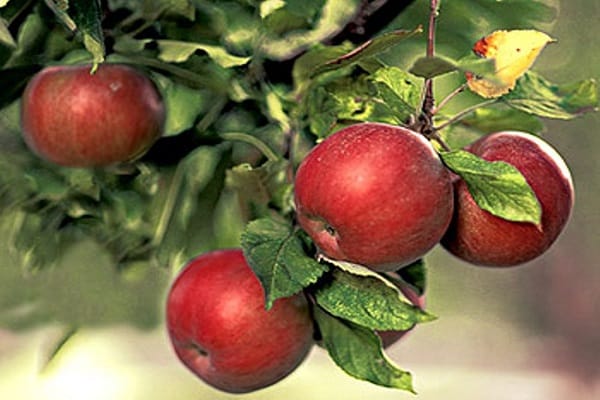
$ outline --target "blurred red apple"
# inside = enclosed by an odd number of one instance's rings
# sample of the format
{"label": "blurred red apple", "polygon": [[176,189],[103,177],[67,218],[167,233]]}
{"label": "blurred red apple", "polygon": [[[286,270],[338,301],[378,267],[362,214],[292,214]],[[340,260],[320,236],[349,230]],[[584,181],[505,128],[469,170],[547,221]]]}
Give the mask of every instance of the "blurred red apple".
{"label": "blurred red apple", "polygon": [[269,386],[290,374],[303,360],[313,345],[313,325],[306,298],[301,294],[276,300],[270,310],[265,310],[264,293],[259,281],[248,265],[240,249],[230,249],[210,252],[193,259],[182,271],[171,287],[167,302],[167,327],[176,354],[187,367],[208,384],[221,390],[233,393],[244,393]]}
{"label": "blurred red apple", "polygon": [[114,64],[102,64],[93,75],[89,65],[47,67],[35,75],[28,84],[22,97],[21,124],[24,138],[29,147],[41,157],[59,165],[77,167],[88,167],[105,166],[138,158],[161,136],[165,120],[165,108],[159,93],[149,78],[131,67]]}
{"label": "blurred red apple", "polygon": [[450,176],[432,146],[422,134],[400,127],[377,123],[361,123],[342,129],[314,147],[301,164],[297,172],[295,182],[295,199],[298,222],[313,240],[321,252],[330,258],[364,265],[378,271],[392,271],[420,258],[438,243],[450,223],[453,207],[453,194]]}
{"label": "blurred red apple", "polygon": [[516,167],[523,175],[537,197],[542,209],[541,225],[505,220],[479,208],[470,194],[465,182],[459,178],[455,183],[455,216],[449,229],[442,241],[443,246],[454,255],[470,263],[486,266],[512,266],[521,264],[531,260],[544,253],[555,241],[565,226],[571,213],[574,201],[574,190],[571,176],[566,164],[560,155],[545,141],[532,135],[520,132],[499,132],[482,137],[466,149],[488,161],[504,161]]}

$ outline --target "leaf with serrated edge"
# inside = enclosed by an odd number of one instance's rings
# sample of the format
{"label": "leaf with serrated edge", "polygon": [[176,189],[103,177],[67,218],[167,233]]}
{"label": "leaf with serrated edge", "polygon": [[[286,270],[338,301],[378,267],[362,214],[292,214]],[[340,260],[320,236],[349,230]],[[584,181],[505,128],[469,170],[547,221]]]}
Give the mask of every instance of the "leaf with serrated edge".
{"label": "leaf with serrated edge", "polygon": [[269,310],[276,299],[293,295],[317,280],[328,268],[307,255],[304,250],[302,241],[297,231],[284,221],[267,218],[262,218],[249,223],[241,238],[241,244],[248,262],[260,281],[265,291],[265,306]]}
{"label": "leaf with serrated edge", "polygon": [[445,164],[465,181],[471,194],[479,207],[498,217],[512,221],[540,224],[541,219],[541,207],[533,191],[521,173],[513,166],[505,162],[499,161],[489,162],[475,155],[463,150],[448,152],[441,152],[441,157]]}
{"label": "leaf with serrated edge", "polygon": [[333,361],[343,370],[352,377],[370,382],[381,386],[401,389],[414,393],[411,374],[398,368],[383,352],[380,338],[371,330],[337,318],[330,315],[317,306],[314,311],[315,318],[322,336],[323,343]]}
{"label": "leaf with serrated edge", "polygon": [[519,80],[514,90],[503,98],[508,105],[521,111],[541,117],[567,120],[575,118],[586,112],[593,111],[598,108],[598,90],[596,82],[592,79],[561,85],[556,85],[552,83],[535,73],[529,72]]}
{"label": "leaf with serrated edge", "polygon": [[430,321],[434,318],[421,309],[402,300],[402,295],[398,288],[392,286],[381,276],[364,276],[356,275],[335,268],[332,272],[331,280],[317,289],[316,294],[317,303],[331,314],[369,328],[379,330],[407,330],[413,327],[417,323]]}

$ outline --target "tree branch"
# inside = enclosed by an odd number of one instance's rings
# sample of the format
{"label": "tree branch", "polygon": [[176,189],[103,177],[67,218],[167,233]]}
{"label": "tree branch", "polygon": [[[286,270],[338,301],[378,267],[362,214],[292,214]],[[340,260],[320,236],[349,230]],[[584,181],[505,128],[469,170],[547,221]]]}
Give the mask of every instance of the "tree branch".
{"label": "tree branch", "polygon": [[394,20],[397,16],[414,2],[414,0],[363,0],[361,8],[354,19],[340,32],[327,42],[331,44],[339,44],[347,40],[357,44],[365,41],[373,36]]}

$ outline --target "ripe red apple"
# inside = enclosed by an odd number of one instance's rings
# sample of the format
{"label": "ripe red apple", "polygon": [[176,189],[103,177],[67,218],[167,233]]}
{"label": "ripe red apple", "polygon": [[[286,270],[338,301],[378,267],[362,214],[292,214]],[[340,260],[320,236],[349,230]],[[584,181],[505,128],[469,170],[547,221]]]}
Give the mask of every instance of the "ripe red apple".
{"label": "ripe red apple", "polygon": [[262,287],[239,249],[230,249],[210,252],[193,259],[183,270],[173,284],[168,295],[166,316],[168,331],[176,354],[187,367],[208,384],[221,390],[233,393],[244,393],[266,387],[286,377],[302,362],[313,344],[313,325],[306,299],[303,294],[276,300],[270,310],[265,310],[264,293]]}
{"label": "ripe red apple", "polygon": [[[398,279],[394,281],[400,291],[413,305],[418,307],[423,310],[425,307],[425,294],[419,295],[413,287],[398,278]],[[386,348],[397,342],[415,327],[408,330],[395,330],[377,331],[382,341],[383,347]],[[393,272],[391,276],[395,275]]]}
{"label": "ripe red apple", "polygon": [[554,242],[565,226],[571,213],[574,201],[574,190],[571,175],[566,164],[559,154],[545,141],[532,135],[520,132],[499,132],[482,137],[466,149],[488,161],[504,161],[516,167],[522,174],[538,198],[543,213],[540,226],[531,223],[513,222],[495,216],[479,208],[468,191],[466,183],[459,179],[455,182],[455,216],[449,229],[442,241],[444,247],[459,258],[474,264],[486,266],[512,266],[524,263],[533,259],[544,253]]}
{"label": "ripe red apple", "polygon": [[450,223],[453,207],[453,191],[450,176],[430,143],[419,133],[400,127],[377,123],[361,123],[343,129],[335,133],[313,148],[301,164],[297,172],[295,182],[295,200],[298,222],[313,240],[321,252],[330,258],[364,265],[378,271],[392,271],[418,259],[438,243]]}
{"label": "ripe red apple", "polygon": [[21,113],[21,125],[24,138],[29,147],[41,157],[59,165],[77,167],[105,166],[138,158],[161,136],[165,120],[165,109],[161,97],[154,84],[144,75],[131,67],[115,64],[102,64],[93,75],[90,65],[64,66],[53,66],[43,69],[30,80],[22,96]]}

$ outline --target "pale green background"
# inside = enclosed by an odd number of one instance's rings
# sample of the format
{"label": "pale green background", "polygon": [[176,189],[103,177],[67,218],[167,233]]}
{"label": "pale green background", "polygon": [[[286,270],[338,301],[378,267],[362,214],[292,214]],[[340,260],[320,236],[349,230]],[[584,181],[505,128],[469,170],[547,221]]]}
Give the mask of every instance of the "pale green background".
{"label": "pale green background", "polygon": [[[600,400],[600,208],[598,198],[600,183],[600,165],[597,154],[600,147],[600,113],[573,121],[549,123],[546,139],[555,146],[568,162],[575,178],[577,202],[572,220],[554,247],[540,259],[520,268],[498,270],[470,267],[451,258],[439,248],[430,257],[428,309],[439,317],[438,321],[420,326],[390,351],[390,356],[400,365],[413,373],[418,397],[405,393],[381,388],[352,379],[339,370],[320,349],[313,351],[306,362],[292,375],[274,387],[242,397],[223,394],[203,385],[177,361],[169,346],[162,326],[152,331],[144,331],[125,326],[83,330],[75,335],[43,373],[39,373],[44,358],[61,333],[58,326],[50,326],[18,333],[0,330],[0,399],[36,399],[40,400],[95,399],[251,399],[408,399],[431,400],[477,399],[496,400]],[[552,33],[560,42],[545,49],[535,67],[552,81],[561,82],[592,76],[600,80],[600,56],[599,33],[600,2],[593,0],[562,1],[559,20]],[[99,262],[84,247],[69,256],[86,263]],[[4,282],[12,281],[3,275]]]}

